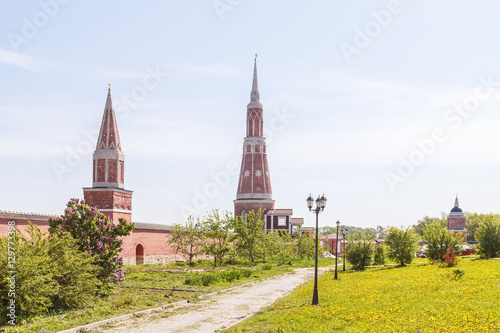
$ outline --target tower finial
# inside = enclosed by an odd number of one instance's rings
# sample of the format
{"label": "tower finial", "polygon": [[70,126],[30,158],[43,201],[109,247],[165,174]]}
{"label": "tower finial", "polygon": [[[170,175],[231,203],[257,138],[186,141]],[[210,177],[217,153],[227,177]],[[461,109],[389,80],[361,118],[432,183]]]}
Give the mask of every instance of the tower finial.
{"label": "tower finial", "polygon": [[459,207],[458,194],[456,194],[455,205],[453,206],[458,207]]}
{"label": "tower finial", "polygon": [[111,90],[111,85],[109,82],[108,87],[108,92],[112,91]]}
{"label": "tower finial", "polygon": [[248,108],[258,108],[262,109],[262,105],[260,102],[260,95],[258,87],[257,70],[256,60],[257,58],[257,54],[255,54],[254,63],[254,69],[252,86],[251,95],[251,100],[247,107]]}

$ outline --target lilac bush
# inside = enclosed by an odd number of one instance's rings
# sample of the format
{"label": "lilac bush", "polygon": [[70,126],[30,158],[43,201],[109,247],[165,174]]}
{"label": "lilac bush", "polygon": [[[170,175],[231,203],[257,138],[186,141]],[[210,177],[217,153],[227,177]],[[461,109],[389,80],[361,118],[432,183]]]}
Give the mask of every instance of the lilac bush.
{"label": "lilac bush", "polygon": [[130,223],[121,217],[116,225],[102,213],[98,211],[95,207],[91,207],[82,200],[76,199],[71,199],[68,203],[63,215],[53,217],[49,219],[49,233],[57,235],[61,235],[66,232],[68,233],[75,239],[80,251],[88,253],[94,258],[95,264],[101,269],[96,273],[99,280],[106,286],[124,281],[123,264],[123,258],[119,256],[120,251],[123,250],[121,237],[129,235],[134,227],[134,223]]}

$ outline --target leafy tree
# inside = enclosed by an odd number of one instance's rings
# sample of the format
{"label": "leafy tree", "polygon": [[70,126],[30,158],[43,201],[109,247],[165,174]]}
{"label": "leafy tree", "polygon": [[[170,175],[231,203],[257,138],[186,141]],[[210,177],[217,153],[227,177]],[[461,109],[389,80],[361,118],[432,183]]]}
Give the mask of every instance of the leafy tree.
{"label": "leafy tree", "polygon": [[[293,250],[295,243],[295,239],[286,231],[272,231],[267,233],[264,237],[265,248],[263,252],[268,256],[277,257],[279,261],[283,263],[293,257]],[[265,261],[265,255],[264,257],[264,263]]]}
{"label": "leafy tree", "polygon": [[388,231],[388,235],[384,243],[388,246],[389,253],[388,254],[389,258],[397,261],[403,266],[412,262],[414,258],[415,253],[418,248],[418,237],[414,230],[409,227],[405,229],[401,229],[394,227],[390,227]]}
{"label": "leafy tree", "polygon": [[315,238],[308,236],[310,235],[304,234],[299,234],[298,238],[297,239],[297,256],[301,258],[301,259],[305,257],[308,258],[314,257],[315,249]]}
{"label": "leafy tree", "polygon": [[236,240],[236,247],[239,254],[249,258],[254,263],[256,258],[262,253],[262,250],[265,236],[265,232],[263,228],[264,224],[262,217],[263,212],[260,208],[257,213],[253,211],[248,212],[245,220],[240,216],[235,217],[234,236]]}
{"label": "leafy tree", "polygon": [[76,199],[71,199],[68,203],[64,215],[53,217],[49,219],[49,230],[50,234],[60,237],[66,232],[70,234],[75,240],[80,251],[87,253],[93,256],[95,263],[101,268],[98,274],[98,277],[106,289],[111,288],[112,283],[116,284],[124,280],[123,268],[123,259],[119,255],[121,250],[123,241],[119,238],[130,234],[134,227],[134,223],[130,223],[120,217],[118,224],[115,224],[95,208],[91,207],[82,200]]}
{"label": "leafy tree", "polygon": [[467,231],[467,240],[470,241],[477,241],[476,237],[475,236],[476,231],[481,224],[485,221],[492,219],[500,218],[500,215],[494,214],[482,214],[466,212],[465,214],[467,217],[466,225]]}
{"label": "leafy tree", "polygon": [[428,225],[437,223],[442,227],[447,227],[447,219],[443,213],[441,218],[433,217],[426,216],[418,221],[416,225],[413,226],[414,231],[418,234],[416,235],[423,236],[424,234],[424,230]]}
{"label": "leafy tree", "polygon": [[[339,225],[339,237],[340,235],[340,230],[342,229],[346,230],[350,233],[357,233],[360,235],[366,235],[369,237],[373,238],[377,237],[377,230],[373,228],[364,228],[352,226]],[[319,228],[319,233],[322,235],[327,235],[336,234],[337,230],[337,227],[327,226]]]}
{"label": "leafy tree", "polygon": [[479,249],[479,253],[483,255],[488,258],[496,257],[500,255],[500,219],[493,217],[489,217],[480,224],[476,231],[476,238],[479,242],[477,248]]}
{"label": "leafy tree", "polygon": [[[101,282],[97,278],[99,267],[95,265],[92,256],[79,250],[76,242],[67,232],[57,236],[52,235],[48,237],[40,231],[39,227],[29,224],[25,236],[17,231],[15,236],[5,237],[0,238],[0,299],[4,300],[15,299],[16,313],[16,318],[9,318],[6,302],[0,309],[0,325],[7,324],[6,320],[16,323],[32,316],[45,314],[50,310],[74,308],[91,303],[96,295]],[[9,247],[15,254],[15,262],[9,262],[8,257]],[[10,288],[13,280],[16,288]],[[10,276],[15,277],[14,281]],[[17,272],[12,275],[12,271]]]}
{"label": "leafy tree", "polygon": [[194,217],[189,216],[185,225],[178,224],[174,224],[171,230],[171,234],[167,236],[167,243],[171,246],[178,252],[184,255],[188,260],[190,265],[192,265],[193,258],[205,252],[205,230],[202,223],[198,217],[195,222]]}
{"label": "leafy tree", "polygon": [[458,253],[463,242],[463,233],[456,233],[456,234],[452,231],[448,232],[446,228],[442,227],[440,223],[432,223],[425,227],[424,232],[424,242],[427,246],[426,254],[428,258],[434,261],[444,262],[444,256],[452,249],[455,251],[452,253]]}
{"label": "leafy tree", "polygon": [[386,257],[385,252],[386,254],[386,249],[384,245],[380,245],[376,248],[374,256],[374,262],[373,260],[374,265],[384,265],[386,262]]}
{"label": "leafy tree", "polygon": [[386,235],[386,229],[380,225],[376,227],[376,231],[377,235],[376,234],[377,239],[385,239]]}
{"label": "leafy tree", "polygon": [[234,219],[231,213],[226,211],[221,215],[217,209],[214,209],[205,219],[203,224],[206,231],[205,236],[206,236],[204,252],[214,257],[214,266],[218,264],[221,265],[225,256],[229,254],[232,250],[232,229],[234,225]]}
{"label": "leafy tree", "polygon": [[335,227],[331,226],[323,226],[325,227],[320,227],[319,230],[318,229],[320,235],[325,235],[335,234],[337,229],[335,225]]}
{"label": "leafy tree", "polygon": [[348,243],[345,249],[345,254],[346,260],[350,262],[355,270],[363,270],[370,265],[372,259],[373,247],[374,249],[373,239],[365,235],[359,235],[358,233],[354,233],[349,235],[348,239]]}

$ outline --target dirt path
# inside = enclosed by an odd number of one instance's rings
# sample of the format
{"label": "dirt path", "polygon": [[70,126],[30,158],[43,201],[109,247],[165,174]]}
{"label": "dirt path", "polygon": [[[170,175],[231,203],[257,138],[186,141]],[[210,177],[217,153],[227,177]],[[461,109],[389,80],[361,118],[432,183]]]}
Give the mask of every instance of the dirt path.
{"label": "dirt path", "polygon": [[[294,274],[288,274],[233,289],[229,291],[205,298],[195,303],[191,303],[176,309],[170,314],[168,309],[146,316],[118,322],[107,327],[94,330],[93,332],[126,332],[135,333],[176,332],[188,333],[203,332],[214,332],[232,326],[286,295],[298,286],[314,276],[313,269],[309,268],[294,269]],[[331,268],[320,268],[321,274]]]}

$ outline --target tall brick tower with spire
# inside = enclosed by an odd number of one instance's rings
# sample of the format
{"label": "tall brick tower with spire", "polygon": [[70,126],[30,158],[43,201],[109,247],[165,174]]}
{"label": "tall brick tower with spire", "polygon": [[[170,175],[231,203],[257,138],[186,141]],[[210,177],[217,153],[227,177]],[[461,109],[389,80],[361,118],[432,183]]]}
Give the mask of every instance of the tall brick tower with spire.
{"label": "tall brick tower with spire", "polygon": [[234,202],[235,212],[235,216],[241,215],[245,217],[247,212],[253,210],[256,212],[261,208],[265,214],[269,211],[274,209],[275,202],[272,198],[272,193],[266,149],[266,142],[263,133],[263,107],[260,101],[257,76],[256,56],[254,62],[254,68],[253,79],[250,102],[247,106],[246,137],[244,139],[242,161],[236,199]]}
{"label": "tall brick tower with spire", "polygon": [[96,149],[93,155],[93,184],[91,188],[84,188],[84,198],[86,203],[96,208],[115,222],[120,218],[125,218],[128,222],[132,222],[132,191],[124,190],[124,154],[122,151],[115,113],[112,105],[111,92],[111,88],[108,88],[108,93],[102,121],[97,143]]}

